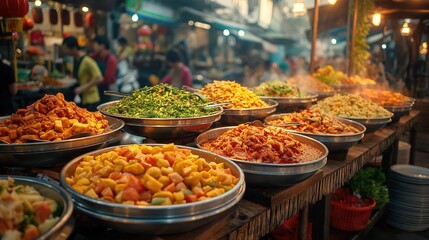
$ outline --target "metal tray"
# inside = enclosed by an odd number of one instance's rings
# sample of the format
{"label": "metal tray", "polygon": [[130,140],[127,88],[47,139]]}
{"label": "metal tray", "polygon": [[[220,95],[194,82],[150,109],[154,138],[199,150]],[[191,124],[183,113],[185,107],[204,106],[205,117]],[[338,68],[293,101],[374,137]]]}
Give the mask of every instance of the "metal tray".
{"label": "metal tray", "polygon": [[21,184],[31,186],[35,188],[41,195],[52,199],[56,201],[61,209],[63,208],[62,212],[57,223],[54,224],[49,230],[37,238],[40,239],[47,239],[51,240],[67,239],[70,234],[72,229],[74,225],[74,220],[72,217],[74,206],[71,197],[60,187],[43,180],[38,179],[36,178],[19,176],[10,176],[0,175],[0,179],[8,179],[6,178],[11,177],[15,180],[15,184]]}
{"label": "metal tray", "polygon": [[267,100],[273,100],[277,102],[278,104],[277,109],[276,107],[276,112],[280,113],[291,112],[299,110],[308,108],[309,107],[318,100],[318,95],[316,94],[309,94],[309,95],[302,97],[268,97],[264,96],[260,99]]}
{"label": "metal tray", "polygon": [[402,106],[383,106],[384,108],[393,113],[392,120],[392,122],[394,122],[398,121],[401,117],[406,115],[409,114],[409,113],[413,106],[413,103],[410,102],[409,104]]}
{"label": "metal tray", "polygon": [[[245,175],[246,183],[250,186],[259,187],[288,186],[304,180],[312,175],[326,164],[327,160],[328,150],[325,145],[314,139],[295,133],[291,133],[295,139],[302,143],[309,145],[318,149],[322,152],[321,156],[318,158],[308,162],[292,164],[280,164],[258,163],[228,158],[241,167]],[[198,147],[204,149],[200,146],[204,142],[218,137],[227,131],[235,127],[222,127],[207,131],[201,134],[196,138],[195,142]]]}
{"label": "metal tray", "polygon": [[213,123],[221,119],[221,115],[223,111],[223,107],[217,107],[220,110],[211,115],[197,117],[181,118],[137,118],[108,113],[106,110],[116,105],[119,101],[113,101],[98,106],[98,110],[104,115],[120,119],[125,122],[124,130],[134,135],[146,137],[151,139],[182,138],[182,137],[195,135],[210,128]]}
{"label": "metal tray", "polygon": [[[176,145],[177,147],[191,150],[192,153],[200,156],[209,162],[224,163],[225,168],[230,168],[232,173],[239,178],[237,184],[229,191],[219,196],[209,199],[203,201],[176,205],[158,206],[135,206],[108,202],[94,199],[79,193],[66,183],[65,178],[71,176],[84,156],[89,155],[98,155],[113,150],[116,146],[88,153],[74,159],[62,168],[60,180],[61,185],[70,193],[74,200],[79,202],[92,211],[97,211],[104,214],[120,218],[125,218],[150,219],[168,221],[165,219],[178,218],[184,218],[193,216],[199,214],[205,214],[220,207],[225,203],[237,198],[244,184],[244,175],[241,169],[233,162],[228,159],[201,149],[193,148],[184,146]],[[151,146],[162,146],[162,144],[145,144]]]}
{"label": "metal tray", "polygon": [[262,120],[266,117],[275,112],[278,105],[276,101],[269,99],[264,99],[264,101],[270,106],[259,108],[237,109],[225,108],[221,120],[222,123],[226,125],[238,125],[247,122],[251,122],[257,120]]}
{"label": "metal tray", "polygon": [[[327,147],[330,152],[346,150],[350,148],[360,140],[362,139],[366,130],[365,126],[357,122],[351,120],[340,118],[336,118],[341,122],[348,125],[352,126],[359,130],[359,132],[354,134],[318,134],[298,131],[285,128],[287,131],[304,135],[319,141]],[[288,114],[278,114],[267,117],[264,122],[269,125],[268,122],[277,119],[282,118],[282,116]]]}
{"label": "metal tray", "polygon": [[370,133],[375,131],[383,127],[388,123],[392,121],[393,113],[388,117],[380,118],[363,118],[343,117],[339,117],[341,118],[348,119],[359,123],[365,126],[366,130],[365,133]]}
{"label": "metal tray", "polygon": [[[107,145],[112,142],[118,141],[122,134],[121,130],[124,125],[122,120],[106,116],[109,123],[110,131],[105,133],[84,137],[59,141],[12,144],[0,144],[0,165],[12,167],[34,167],[39,166],[48,167],[52,166],[63,165],[70,160],[77,156],[89,151],[95,150]],[[2,122],[9,117],[0,119],[0,122]]]}

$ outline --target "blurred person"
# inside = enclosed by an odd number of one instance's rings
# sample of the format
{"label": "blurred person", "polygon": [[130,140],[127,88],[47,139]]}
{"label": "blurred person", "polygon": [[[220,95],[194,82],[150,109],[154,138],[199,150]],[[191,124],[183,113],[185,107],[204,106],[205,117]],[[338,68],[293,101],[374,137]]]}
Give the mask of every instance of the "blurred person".
{"label": "blurred person", "polygon": [[118,44],[116,51],[118,55],[117,78],[116,82],[113,86],[115,87],[112,90],[118,91],[124,93],[130,93],[131,91],[139,88],[139,84],[137,78],[138,78],[138,74],[137,70],[132,68],[131,62],[132,62],[133,49],[128,45],[128,41],[125,38],[121,37],[117,40]]}
{"label": "blurred person", "polygon": [[169,50],[166,54],[166,61],[167,63],[171,68],[169,72],[161,81],[163,83],[167,83],[172,85],[173,86],[180,88],[183,86],[187,86],[192,87],[192,75],[190,70],[186,65],[182,63],[180,51],[173,49]]}
{"label": "blurred person", "polygon": [[289,61],[289,57],[286,55],[285,55],[282,62],[281,60],[279,64],[278,62],[278,67],[281,69],[282,73],[286,75],[289,74],[289,73],[291,69],[290,65],[288,61]]}
{"label": "blurred person", "polygon": [[209,54],[208,53],[207,48],[203,46],[204,47],[201,47],[195,52],[192,63],[193,69],[197,71],[207,70],[208,68],[213,66],[213,62]]}
{"label": "blurred person", "polygon": [[187,40],[182,40],[176,45],[175,49],[177,49],[181,55],[182,61],[186,66],[190,66],[190,55],[189,44]]}
{"label": "blurred person", "polygon": [[73,76],[78,80],[79,86],[74,89],[74,93],[77,95],[81,95],[82,100],[80,105],[90,111],[95,111],[100,101],[100,97],[97,85],[103,82],[103,77],[101,72],[97,64],[93,59],[86,55],[84,51],[79,46],[76,37],[70,36],[63,40],[62,49],[64,54],[73,56],[74,60],[73,69]]}
{"label": "blurred person", "polygon": [[277,72],[278,66],[275,64],[270,60],[265,60],[263,64],[264,64],[264,69],[259,80],[259,83],[267,82],[273,80],[280,80],[280,76]]}
{"label": "blurred person", "polygon": [[110,96],[104,95],[104,91],[109,90],[115,83],[117,79],[117,66],[118,62],[116,56],[109,51],[110,47],[110,44],[107,38],[102,36],[96,36],[93,40],[92,45],[93,53],[89,56],[95,60],[103,76],[103,82],[98,85],[98,89],[100,97],[100,102],[103,103],[107,102],[111,100]]}
{"label": "blurred person", "polygon": [[17,90],[17,85],[15,79],[13,68],[3,60],[0,55],[0,112],[0,116],[7,116],[13,114],[15,110],[13,102],[13,96],[17,94],[18,88]]}
{"label": "blurred person", "polygon": [[48,75],[48,71],[46,67],[44,65],[40,64],[35,64],[32,68],[30,74],[30,80],[38,80],[44,77],[47,77]]}

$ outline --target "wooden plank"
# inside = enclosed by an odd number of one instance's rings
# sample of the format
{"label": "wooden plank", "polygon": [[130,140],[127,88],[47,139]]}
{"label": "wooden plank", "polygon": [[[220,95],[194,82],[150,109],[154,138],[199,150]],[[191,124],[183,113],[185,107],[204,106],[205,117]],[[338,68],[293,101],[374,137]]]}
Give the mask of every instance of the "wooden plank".
{"label": "wooden plank", "polygon": [[249,187],[246,189],[245,196],[246,199],[253,201],[268,207],[274,207],[284,203],[290,199],[297,196],[302,193],[307,189],[313,186],[322,179],[323,175],[323,171],[319,170],[315,174],[303,181],[288,187],[278,188],[253,188]]}

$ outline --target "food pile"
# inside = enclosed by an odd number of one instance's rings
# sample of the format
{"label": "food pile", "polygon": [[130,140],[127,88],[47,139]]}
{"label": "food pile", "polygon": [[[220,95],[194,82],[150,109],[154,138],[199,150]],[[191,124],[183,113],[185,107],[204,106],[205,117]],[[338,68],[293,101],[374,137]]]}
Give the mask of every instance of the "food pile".
{"label": "food pile", "polygon": [[217,154],[230,158],[252,162],[263,163],[285,164],[306,162],[314,160],[321,156],[322,153],[317,149],[298,141],[289,133],[285,129],[271,126],[265,127],[242,124],[227,131],[215,139],[202,143],[201,147]]}
{"label": "food pile", "polygon": [[59,87],[63,86],[63,83],[54,78],[47,76],[43,76],[45,77],[41,77],[38,81],[42,84],[42,86],[46,87],[51,86],[55,87]]}
{"label": "food pile", "polygon": [[253,92],[237,83],[233,81],[224,81],[214,80],[214,82],[206,85],[201,89],[197,92],[207,97],[212,101],[218,103],[224,103],[231,102],[225,107],[236,109],[261,108],[269,106],[263,100]]}
{"label": "food pile", "polygon": [[324,83],[331,86],[334,85],[339,85],[343,84],[343,82],[347,81],[347,77],[343,72],[334,70],[333,66],[328,65],[327,66],[319,68],[313,73],[313,76]]}
{"label": "food pile", "polygon": [[61,210],[53,199],[47,198],[41,195],[37,190],[30,186],[26,185],[16,185],[12,178],[7,178],[9,179],[0,180],[0,239],[35,239],[48,230],[59,220],[60,213]]}
{"label": "food pile", "polygon": [[372,101],[376,103],[381,106],[403,106],[411,104],[412,100],[408,97],[400,93],[394,92],[389,91],[385,90],[365,89],[357,94],[364,98]]}
{"label": "food pile", "polygon": [[289,78],[287,82],[292,86],[296,87],[305,92],[334,92],[334,89],[325,83],[312,76],[295,76],[297,77]]}
{"label": "food pile", "polygon": [[204,200],[218,196],[230,190],[235,186],[239,179],[231,173],[230,168],[225,168],[223,163],[208,162],[204,159],[194,154],[188,149],[179,149],[173,143],[161,146],[133,145],[122,147],[118,147],[111,151],[94,156],[85,156],[76,168],[73,175],[66,178],[66,182],[74,189],[80,193],[93,198],[115,203],[146,206],[151,205],[161,205],[182,204]]}
{"label": "food pile", "polygon": [[67,102],[61,92],[54,95],[46,95],[29,106],[25,109],[20,109],[8,119],[0,124],[0,139],[8,143],[25,143],[29,139],[53,141],[58,141],[63,140],[77,133],[84,132],[88,132],[96,134],[104,132],[108,125],[108,121],[103,115],[98,112],[90,112],[85,109],[79,107],[73,102]]}
{"label": "food pile", "polygon": [[316,104],[311,107],[313,109],[319,109],[320,112],[323,113],[341,117],[362,118],[382,118],[391,117],[392,113],[380,106],[372,102],[373,101],[366,100],[359,96],[347,94],[348,95],[340,95],[338,94],[331,97],[326,98],[320,101]]}
{"label": "food pile", "polygon": [[253,91],[256,95],[260,96],[279,97],[300,97],[304,95],[305,94],[301,94],[298,88],[292,86],[285,82],[278,80],[272,80],[274,81],[265,82],[254,88]]}
{"label": "food pile", "polygon": [[281,115],[281,117],[267,122],[270,125],[278,125],[287,123],[296,122],[300,123],[300,125],[294,126],[284,126],[283,128],[296,131],[309,133],[322,134],[340,134],[345,135],[350,134],[354,134],[359,132],[359,130],[352,126],[344,123],[340,121],[336,118],[330,115],[321,113],[316,109],[307,109],[300,112],[295,112],[288,114]]}
{"label": "food pile", "polygon": [[359,75],[354,75],[356,76],[352,76],[348,78],[346,78],[348,79],[341,84],[348,84],[365,85],[376,85],[376,81],[372,79],[358,76]]}
{"label": "food pile", "polygon": [[219,111],[219,108],[208,106],[208,100],[201,97],[196,94],[183,90],[177,88],[167,84],[160,84],[152,87],[147,86],[133,91],[130,96],[121,99],[116,106],[107,109],[108,113],[138,118],[180,118],[195,117],[211,115]]}

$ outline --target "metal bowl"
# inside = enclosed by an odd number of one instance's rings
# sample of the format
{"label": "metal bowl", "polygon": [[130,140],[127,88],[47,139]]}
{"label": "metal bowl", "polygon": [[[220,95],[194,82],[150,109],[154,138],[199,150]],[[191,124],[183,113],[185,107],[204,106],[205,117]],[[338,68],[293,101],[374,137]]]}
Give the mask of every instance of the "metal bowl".
{"label": "metal bowl", "polygon": [[276,101],[268,99],[262,99],[269,105],[266,107],[259,108],[237,109],[225,108],[221,120],[222,123],[226,125],[238,125],[247,122],[251,122],[257,120],[262,120],[269,115],[275,112],[278,105]]}
{"label": "metal bowl", "polygon": [[[191,150],[191,152],[205,159],[209,162],[224,163],[225,168],[230,168],[232,173],[239,178],[237,184],[229,191],[219,196],[209,199],[203,201],[176,205],[158,206],[135,206],[108,202],[94,199],[79,193],[66,183],[65,179],[73,174],[76,168],[85,155],[98,155],[114,149],[115,147],[108,148],[96,151],[77,157],[62,168],[60,180],[61,184],[71,195],[76,204],[77,208],[87,213],[92,216],[107,222],[121,231],[134,232],[141,232],[155,234],[164,234],[185,231],[199,226],[206,223],[209,219],[230,208],[242,198],[245,189],[244,174],[242,170],[233,162],[225,158],[201,149],[194,148],[178,145],[177,147]],[[162,144],[146,144],[152,146],[162,146]]]}
{"label": "metal bowl", "polygon": [[401,106],[383,106],[384,108],[393,113],[392,120],[392,122],[394,122],[398,121],[401,117],[406,115],[409,114],[409,113],[413,106],[413,103],[410,102],[409,104]]}
{"label": "metal bowl", "polygon": [[218,107],[218,111],[211,115],[197,117],[181,118],[137,118],[108,113],[106,110],[116,105],[119,101],[113,101],[99,105],[97,109],[104,115],[120,119],[125,122],[124,130],[134,135],[146,137],[152,139],[162,139],[171,138],[175,139],[195,135],[210,128],[213,123],[221,119],[221,115],[223,111],[223,107]]}
{"label": "metal bowl", "polygon": [[328,97],[334,96],[335,95],[335,91],[312,91],[308,93],[316,94],[318,95],[317,100],[318,101]]}
{"label": "metal bowl", "polygon": [[275,101],[279,104],[276,108],[276,112],[280,113],[291,112],[300,110],[305,109],[309,107],[318,100],[318,95],[316,94],[308,94],[308,95],[301,97],[261,97],[261,99],[266,100],[273,100]]}
{"label": "metal bowl", "polygon": [[339,117],[351,120],[359,123],[365,126],[366,130],[365,133],[370,133],[375,131],[383,127],[388,123],[392,121],[393,113],[388,117],[378,118],[364,118],[344,117]]}
{"label": "metal bowl", "polygon": [[[354,127],[360,131],[358,133],[350,134],[317,134],[313,133],[303,132],[292,130],[285,128],[287,131],[304,135],[319,141],[325,145],[331,153],[332,152],[346,150],[350,148],[360,140],[362,139],[366,130],[365,126],[357,122],[350,120],[342,118],[336,118],[341,122],[348,125]],[[269,124],[268,122],[274,120],[278,119],[287,114],[278,114],[267,117],[264,123]]]}
{"label": "metal bowl", "polygon": [[[292,164],[280,164],[258,163],[228,158],[241,167],[245,175],[246,183],[250,186],[261,187],[284,186],[288,186],[304,180],[313,175],[314,173],[325,165],[327,161],[328,150],[325,145],[314,139],[295,133],[291,133],[296,140],[300,142],[311,146],[320,150],[322,153],[320,157],[308,162]],[[215,139],[227,131],[235,127],[222,127],[207,131],[201,134],[196,138],[195,142],[198,147],[202,149],[201,144],[209,140]]]}
{"label": "metal bowl", "polygon": [[73,228],[74,221],[72,217],[73,209],[73,203],[71,198],[67,192],[66,192],[60,187],[54,184],[52,184],[46,181],[35,178],[19,176],[11,176],[0,175],[0,179],[7,179],[8,177],[12,177],[15,181],[16,184],[20,184],[27,185],[33,187],[43,196],[52,199],[57,202],[59,207],[62,211],[58,221],[46,232],[39,236],[37,239],[67,239],[71,232],[69,228]]}
{"label": "metal bowl", "polygon": [[[122,134],[121,130],[124,125],[122,120],[107,116],[110,131],[95,135],[59,141],[39,142],[30,143],[8,144],[0,144],[0,165],[12,167],[32,167],[41,166],[46,167],[62,165],[75,157],[87,152],[101,148],[112,142],[118,141]],[[2,122],[9,117],[0,119],[0,122]]]}

